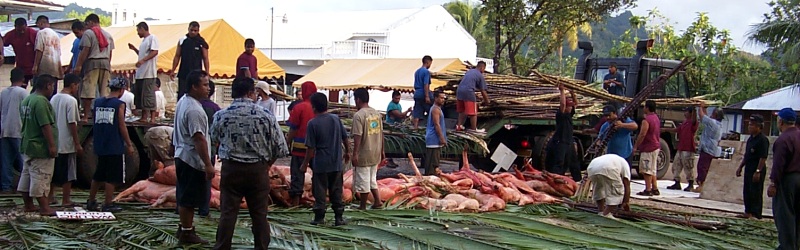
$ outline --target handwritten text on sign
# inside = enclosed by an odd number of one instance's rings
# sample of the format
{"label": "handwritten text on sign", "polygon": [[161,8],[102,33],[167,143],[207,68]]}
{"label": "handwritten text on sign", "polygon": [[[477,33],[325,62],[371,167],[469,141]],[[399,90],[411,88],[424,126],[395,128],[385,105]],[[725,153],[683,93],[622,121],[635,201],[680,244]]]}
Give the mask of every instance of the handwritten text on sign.
{"label": "handwritten text on sign", "polygon": [[57,211],[57,218],[64,220],[116,220],[115,216],[110,212],[75,212]]}

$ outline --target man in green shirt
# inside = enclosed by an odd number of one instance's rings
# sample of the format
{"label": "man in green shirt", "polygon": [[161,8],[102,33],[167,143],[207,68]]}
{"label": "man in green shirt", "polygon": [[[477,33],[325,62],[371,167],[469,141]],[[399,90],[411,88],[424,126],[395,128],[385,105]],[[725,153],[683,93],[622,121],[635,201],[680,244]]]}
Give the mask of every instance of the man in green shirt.
{"label": "man in green shirt", "polygon": [[33,203],[33,198],[36,198],[39,204],[39,214],[45,216],[55,216],[56,212],[49,205],[48,193],[54,169],[55,159],[57,155],[57,129],[53,127],[55,123],[55,114],[49,100],[55,88],[56,78],[48,74],[38,76],[34,87],[37,91],[23,100],[20,107],[20,112],[22,116],[22,136],[21,151],[24,163],[17,190],[22,194],[26,213],[38,210]]}

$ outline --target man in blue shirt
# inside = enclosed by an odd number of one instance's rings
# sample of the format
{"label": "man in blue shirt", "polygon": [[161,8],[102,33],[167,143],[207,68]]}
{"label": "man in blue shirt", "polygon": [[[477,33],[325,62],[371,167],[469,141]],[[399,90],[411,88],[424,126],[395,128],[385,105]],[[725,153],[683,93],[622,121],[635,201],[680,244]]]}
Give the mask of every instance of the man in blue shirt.
{"label": "man in blue shirt", "polygon": [[[316,116],[308,122],[305,143],[307,149],[302,166],[311,167],[313,172],[312,183],[313,188],[312,192],[315,199],[313,210],[315,214],[314,219],[310,224],[315,225],[323,224],[326,210],[326,196],[330,201],[335,217],[334,225],[339,226],[347,224],[343,219],[344,205],[342,200],[343,184],[343,163],[349,163],[351,155],[351,150],[347,132],[337,115],[328,113],[328,99],[323,93],[316,93],[310,96],[310,102]],[[313,164],[309,165],[313,158]]]}
{"label": "man in blue shirt", "polygon": [[617,67],[616,63],[611,63],[609,67],[609,73],[604,76],[603,87],[605,89],[611,94],[620,96],[624,96],[625,80],[623,75],[617,71]]}
{"label": "man in blue shirt", "polygon": [[415,104],[413,110],[413,124],[415,129],[417,130],[420,120],[426,118],[426,113],[430,110],[433,99],[432,93],[430,89],[431,78],[431,74],[429,70],[432,64],[432,57],[427,55],[422,58],[422,66],[414,74],[414,98]]}
{"label": "man in blue shirt", "polygon": [[388,105],[386,112],[386,117],[385,122],[389,124],[401,123],[405,119],[407,118],[412,109],[409,109],[403,113],[401,104],[399,103],[401,98],[401,93],[398,91],[394,91],[392,94],[392,101]]}
{"label": "man in blue shirt", "polygon": [[72,31],[76,37],[74,41],[71,49],[72,57],[70,63],[69,68],[67,72],[75,74],[79,76],[82,76],[81,72],[71,72],[75,67],[81,50],[80,43],[82,37],[85,29],[83,22],[79,21],[74,21],[72,24]]}
{"label": "man in blue shirt", "polygon": [[631,133],[637,129],[638,129],[638,125],[630,118],[624,118],[624,121],[619,117],[615,107],[611,105],[607,105],[603,110],[603,114],[607,119],[606,123],[600,129],[599,137],[602,137],[612,129],[610,128],[616,128],[616,133],[613,134],[607,145],[607,154],[615,154],[623,158],[627,159],[632,155],[633,147]]}

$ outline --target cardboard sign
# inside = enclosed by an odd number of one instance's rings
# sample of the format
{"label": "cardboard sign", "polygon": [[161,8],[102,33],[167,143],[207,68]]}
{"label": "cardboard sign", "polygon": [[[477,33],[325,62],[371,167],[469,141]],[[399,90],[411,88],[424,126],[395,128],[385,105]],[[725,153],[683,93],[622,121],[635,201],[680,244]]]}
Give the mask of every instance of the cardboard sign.
{"label": "cardboard sign", "polygon": [[63,220],[116,220],[115,216],[110,212],[87,212],[81,211],[77,212],[61,211],[57,211],[57,218]]}
{"label": "cardboard sign", "polygon": [[517,157],[517,154],[515,153],[502,143],[501,142],[491,157],[491,160],[498,164],[492,173],[497,173],[502,169],[507,171]]}

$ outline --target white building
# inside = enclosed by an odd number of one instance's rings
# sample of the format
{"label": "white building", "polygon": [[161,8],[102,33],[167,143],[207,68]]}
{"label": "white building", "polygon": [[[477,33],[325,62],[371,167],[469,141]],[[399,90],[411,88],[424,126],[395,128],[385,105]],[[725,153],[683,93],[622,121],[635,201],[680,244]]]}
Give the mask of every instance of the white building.
{"label": "white building", "polygon": [[412,9],[301,13],[277,13],[270,18],[269,14],[264,18],[245,17],[225,19],[246,37],[255,38],[256,46],[290,74],[299,76],[306,75],[330,59],[422,58],[425,54],[435,58],[458,58],[464,61],[476,62],[477,47],[475,39],[439,4],[425,8]]}

